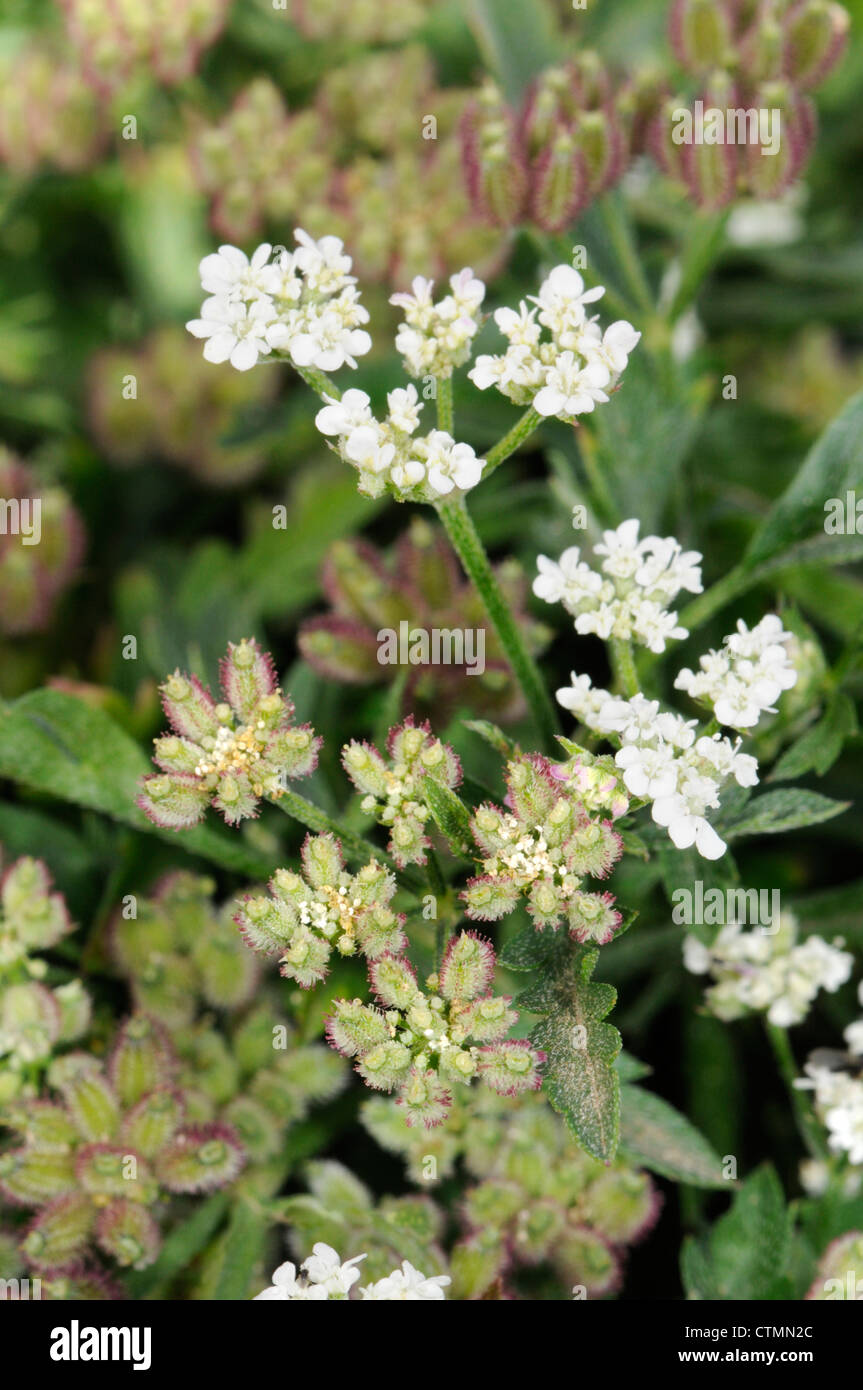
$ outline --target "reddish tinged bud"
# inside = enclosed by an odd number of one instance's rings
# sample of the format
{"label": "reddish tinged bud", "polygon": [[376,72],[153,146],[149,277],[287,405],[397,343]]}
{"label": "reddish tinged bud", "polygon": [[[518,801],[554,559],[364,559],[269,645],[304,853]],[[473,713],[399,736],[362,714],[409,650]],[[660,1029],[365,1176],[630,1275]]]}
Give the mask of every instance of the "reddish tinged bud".
{"label": "reddish tinged bud", "polygon": [[616,110],[623,127],[624,138],[632,155],[648,152],[650,132],[667,92],[664,74],[660,71],[644,70],[635,75],[624,87],[616,101]]}
{"label": "reddish tinged bud", "polygon": [[669,17],[669,36],[675,55],[688,71],[697,74],[725,66],[728,59],[731,35],[731,17],[727,6],[720,0],[674,0]]}
{"label": "reddish tinged bud", "polygon": [[689,145],[683,147],[682,165],[684,177],[691,196],[700,208],[706,211],[720,210],[734,199],[737,180],[737,157],[735,147],[731,145]]}
{"label": "reddish tinged bud", "polygon": [[219,724],[215,711],[215,703],[209,690],[205,689],[196,676],[186,676],[176,671],[160,686],[164,712],[174,730],[180,735],[197,742],[203,737],[214,737],[218,732]]}
{"label": "reddish tinged bud", "polygon": [[481,1049],[480,1060],[480,1075],[488,1087],[499,1095],[512,1096],[531,1090],[539,1090],[542,1080],[539,1070],[546,1060],[546,1053],[532,1048],[527,1040],[507,1040]]}
{"label": "reddish tinged bud", "polygon": [[69,1272],[77,1267],[86,1249],[93,1220],[93,1206],[84,1194],[70,1193],[54,1199],[46,1205],[31,1224],[21,1246],[29,1266],[33,1269],[55,1273]]}
{"label": "reddish tinged bud", "polygon": [[[263,652],[255,639],[243,639],[239,644],[228,643],[228,655],[221,660],[220,669],[222,687],[227,699],[241,722],[248,722],[257,712],[259,701],[277,690],[277,681],[273,661],[269,653]],[[291,706],[285,713],[290,716],[294,711]]]}
{"label": "reddish tinged bud", "polygon": [[619,178],[624,166],[626,144],[622,126],[613,108],[608,106],[602,109],[586,112],[579,117],[576,129],[577,142],[585,161],[589,183],[590,196],[594,197],[608,189]]}
{"label": "reddish tinged bud", "polygon": [[799,88],[808,90],[820,84],[839,61],[847,41],[850,25],[849,15],[841,5],[827,0],[803,0],[785,17],[783,60],[784,74]]}
{"label": "reddish tinged bud", "polygon": [[809,98],[791,93],[784,84],[772,84],[761,89],[756,98],[761,109],[770,112],[769,132],[774,139],[747,145],[744,156],[747,188],[755,197],[772,198],[780,196],[795,180],[804,166],[814,144],[816,128],[816,116],[814,106]]}
{"label": "reddish tinged bud", "polygon": [[493,976],[495,964],[495,955],[491,942],[473,932],[464,932],[450,939],[440,970],[440,992],[444,999],[453,1002],[463,1003],[476,999],[488,990]]}
{"label": "reddish tinged bud", "polygon": [[419,992],[415,971],[406,959],[390,955],[384,955],[378,960],[369,964],[369,976],[372,987],[381,1004],[386,1008],[402,1010],[406,1010]]}
{"label": "reddish tinged bud", "polygon": [[146,1095],[164,1085],[170,1080],[175,1064],[175,1059],[165,1037],[155,1023],[145,1015],[139,1013],[127,1020],[120,1029],[108,1065],[108,1076],[124,1108],[134,1105]]}
{"label": "reddish tinged bud", "polygon": [[229,1125],[209,1124],[180,1131],[168,1148],[158,1156],[157,1170],[160,1180],[169,1191],[177,1193],[198,1193],[212,1191],[233,1181],[239,1174],[245,1164],[245,1156],[236,1132]]}
{"label": "reddish tinged bud", "polygon": [[162,1242],[158,1226],[148,1211],[138,1203],[118,1198],[100,1210],[96,1222],[95,1236],[97,1244],[120,1265],[127,1268],[142,1269],[153,1263]]}
{"label": "reddish tinged bud", "polygon": [[531,172],[531,188],[530,207],[531,219],[546,232],[560,231],[571,223],[586,204],[590,195],[590,182],[585,159],[572,132],[561,130],[538,157]]}
{"label": "reddish tinged bud", "polygon": [[766,10],[752,26],[741,41],[739,48],[741,68],[749,83],[757,83],[775,78],[782,73],[784,38],[782,25],[770,10]]}
{"label": "reddish tinged bud", "polygon": [[461,123],[462,157],[468,195],[475,211],[498,226],[505,227],[516,225],[523,219],[528,188],[528,176],[523,156],[517,145],[512,117],[504,108],[494,120],[484,119],[478,102],[466,109]]}

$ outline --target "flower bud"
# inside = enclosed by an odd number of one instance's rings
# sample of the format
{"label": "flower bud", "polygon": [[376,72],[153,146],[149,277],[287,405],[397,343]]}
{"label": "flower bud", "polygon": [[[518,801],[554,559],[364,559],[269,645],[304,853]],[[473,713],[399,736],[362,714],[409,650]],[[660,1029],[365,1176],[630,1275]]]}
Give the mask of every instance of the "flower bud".
{"label": "flower bud", "polygon": [[647,1173],[626,1167],[607,1168],[598,1174],[586,1188],[581,1200],[581,1213],[584,1220],[594,1227],[613,1245],[631,1244],[643,1236],[655,1224],[661,1205],[661,1197],[654,1187]]}
{"label": "flower bud", "polygon": [[96,1243],[123,1268],[142,1269],[153,1263],[161,1245],[161,1237],[157,1223],[147,1210],[138,1203],[128,1200],[118,1199],[100,1209],[96,1219]]}
{"label": "flower bud", "polygon": [[403,1081],[411,1062],[411,1053],[405,1045],[394,1040],[386,1040],[362,1055],[356,1069],[369,1086],[378,1090],[390,1091]]}
{"label": "flower bud", "polygon": [[243,640],[238,644],[228,643],[228,654],[221,660],[220,671],[223,690],[241,722],[248,724],[256,713],[259,704],[266,696],[276,692],[277,682],[272,657],[261,650],[256,640],[252,638]]}
{"label": "flower bud", "polygon": [[80,980],[74,980],[53,990],[54,998],[60,1009],[60,1024],[59,1041],[64,1042],[74,1041],[83,1035],[89,1027],[92,1011],[91,1000]]}
{"label": "flower bud", "polygon": [[369,965],[369,979],[380,1003],[387,1008],[406,1010],[418,993],[418,986],[415,972],[409,963],[403,958],[386,955]]}
{"label": "flower bud", "polygon": [[238,1137],[230,1125],[210,1124],[182,1130],[158,1157],[156,1167],[159,1179],[170,1192],[200,1193],[215,1190],[233,1181],[239,1174],[245,1162],[245,1156]]}
{"label": "flower bud", "polygon": [[448,1002],[463,1003],[476,999],[487,990],[492,980],[495,964],[494,949],[489,941],[473,932],[463,932],[450,939],[440,970],[440,993]]}
{"label": "flower bud", "polygon": [[326,1021],[326,1034],[332,1046],[344,1056],[363,1055],[375,1047],[388,1041],[390,1037],[389,1027],[380,1011],[364,1005],[359,1000],[349,1001],[340,999],[334,1001],[334,1012]]}
{"label": "flower bud", "polygon": [[538,1069],[545,1062],[545,1053],[531,1047],[527,1040],[509,1040],[481,1049],[480,1074],[487,1085],[498,1094],[511,1096],[530,1090],[538,1090],[542,1084]]}
{"label": "flower bud", "polygon": [[137,1014],[128,1019],[120,1028],[108,1065],[108,1076],[123,1107],[133,1106],[144,1096],[167,1083],[172,1072],[174,1060],[163,1036],[153,1022],[143,1014]]}
{"label": "flower bud", "polygon": [[82,1067],[58,1082],[69,1112],[84,1140],[99,1142],[109,1140],[116,1134],[119,1122],[119,1109],[116,1095],[106,1079],[98,1070]]}
{"label": "flower bud", "polygon": [[429,1129],[441,1124],[446,1117],[452,1102],[452,1095],[434,1071],[422,1069],[419,1064],[413,1066],[397,1100],[397,1105],[403,1108],[405,1123],[410,1128],[419,1125]]}
{"label": "flower bud", "polygon": [[566,1283],[583,1285],[589,1297],[597,1297],[611,1293],[617,1288],[621,1275],[620,1263],[613,1251],[599,1235],[588,1227],[578,1227],[568,1226],[555,1243],[553,1258],[553,1263]]}
{"label": "flower bud", "polygon": [[21,1246],[29,1265],[36,1270],[49,1270],[54,1274],[74,1267],[85,1252],[93,1222],[93,1207],[85,1195],[77,1193],[69,1193],[53,1200],[40,1212],[30,1226]]}
{"label": "flower bud", "polygon": [[845,47],[850,29],[850,16],[843,6],[830,0],[802,0],[785,15],[783,63],[784,73],[797,89],[808,90],[820,84],[838,62]]}
{"label": "flower bud", "polygon": [[121,1129],[122,1142],[139,1152],[148,1160],[152,1160],[168,1143],[184,1120],[184,1107],[178,1094],[168,1088],[160,1088],[143,1097],[124,1117]]}
{"label": "flower bud", "polygon": [[587,203],[590,193],[590,178],[585,156],[574,133],[568,130],[559,130],[538,156],[531,171],[530,214],[532,221],[543,230],[549,232],[560,231],[571,223]]}
{"label": "flower bud", "polygon": [[70,1152],[23,1149],[0,1155],[0,1189],[7,1198],[14,1203],[26,1206],[39,1206],[73,1190],[76,1185],[73,1156]]}
{"label": "flower bud", "polygon": [[699,74],[725,66],[730,58],[731,18],[726,0],[674,0],[669,17],[669,36],[674,52],[681,63],[690,73]]}
{"label": "flower bud", "polygon": [[477,212],[498,226],[505,227],[514,226],[523,219],[528,188],[528,179],[523,157],[519,149],[513,116],[494,88],[486,87],[478,100],[466,109],[461,125],[462,158],[469,199]]}

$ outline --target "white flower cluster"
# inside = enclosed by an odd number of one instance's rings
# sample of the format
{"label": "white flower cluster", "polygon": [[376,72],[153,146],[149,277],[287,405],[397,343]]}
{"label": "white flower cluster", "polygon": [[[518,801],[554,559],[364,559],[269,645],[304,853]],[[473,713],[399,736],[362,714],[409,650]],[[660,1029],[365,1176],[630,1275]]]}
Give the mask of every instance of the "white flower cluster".
{"label": "white flower cluster", "polygon": [[[361,1275],[356,1267],[367,1255],[362,1254],[342,1263],[339,1254],[329,1245],[320,1242],[313,1245],[313,1252],[300,1267],[304,1274],[298,1275],[295,1265],[290,1262],[283,1263],[274,1272],[271,1286],[256,1296],[254,1301],[345,1301]],[[403,1261],[401,1268],[393,1270],[384,1278],[359,1290],[361,1299],[381,1301],[444,1301],[444,1289],[451,1281],[449,1276],[425,1276],[407,1261]]]}
{"label": "white flower cluster", "polygon": [[854,957],[841,949],[841,938],[831,944],[815,934],[799,941],[797,937],[797,923],[792,914],[780,913],[778,922],[745,931],[736,922],[725,925],[710,948],[691,934],[685,938],[683,949],[685,966],[694,974],[710,974],[716,982],[706,990],[705,1001],[710,1012],[726,1022],[753,1012],[766,1012],[769,1022],[785,1028],[803,1021],[820,988],[832,993],[850,978]]}
{"label": "white flower cluster", "polygon": [[356,358],[370,351],[371,337],[361,326],[368,321],[368,311],[361,305],[355,277],[350,274],[352,259],[344,254],[342,240],[328,235],[317,242],[299,228],[294,232],[297,248],[292,252],[263,242],[249,259],[239,248],[226,244],[200,262],[201,285],[209,296],[202,305],[201,317],[185,324],[190,333],[205,341],[204,357],[213,364],[228,361],[239,371],[249,370],[262,358],[272,354],[290,359],[297,367],[313,367],[328,373],[346,364],[356,368]]}
{"label": "white flower cluster", "polygon": [[583,278],[572,266],[562,264],[555,267],[541,286],[538,296],[529,296],[534,308],[521,301],[518,311],[504,307],[495,311],[494,321],[510,345],[502,355],[480,355],[468,376],[481,391],[494,386],[517,405],[533,405],[539,414],[569,420],[594,410],[596,404],[608,402],[608,392],[615,387],[641,335],[625,319],[614,322],[603,333],[595,318],[588,318],[585,305],[603,296],[604,288],[585,289]]}
{"label": "white flower cluster", "polygon": [[639,694],[628,700],[612,696],[608,691],[592,687],[590,677],[571,675],[572,685],[557,690],[557,701],[593,731],[618,739],[621,745],[614,758],[630,794],[652,802],[652,820],[666,829],[674,845],[681,850],[693,846],[706,859],[718,859],[727,846],[705,817],[708,810],[719,808],[721,786],[731,778],[743,787],[752,787],[759,780],[757,759],[739,751],[740,745],[719,734],[696,736],[696,720],[687,720]]}
{"label": "white flower cluster", "polygon": [[[822,1060],[817,1051],[804,1068],[806,1075],[795,1083],[799,1088],[813,1090],[816,1109],[829,1131],[828,1146],[835,1152],[847,1154],[849,1162],[854,1165],[863,1164],[863,1077],[860,1072],[863,1065],[863,1018],[845,1028],[844,1036],[853,1057],[846,1060],[851,1064],[851,1070],[833,1065],[832,1059]],[[858,988],[858,998],[863,1005],[863,984]]]}
{"label": "white flower cluster", "polygon": [[485,461],[478,458],[470,445],[456,442],[448,432],[436,429],[424,436],[415,437],[422,407],[415,386],[410,385],[390,391],[387,397],[388,411],[385,421],[379,422],[372,413],[369,396],[359,389],[350,389],[338,400],[325,395],[326,404],[316,415],[316,426],[324,435],[336,437],[339,455],[358,470],[360,491],[372,497],[379,496],[389,485],[399,498],[433,502],[458,488],[465,491],[475,486],[481,477]]}
{"label": "white flower cluster", "polygon": [[418,275],[412,282],[412,293],[398,293],[391,296],[390,303],[405,310],[405,321],[398,327],[395,343],[404,360],[405,370],[413,377],[433,376],[439,378],[449,378],[456,367],[463,365],[471,355],[473,340],[481,324],[480,309],[486,290],[485,284],[475,276],[469,267],[450,277],[451,293],[435,304],[432,296],[433,282]]}
{"label": "white flower cluster", "polygon": [[628,519],[615,530],[604,531],[602,541],[594,547],[594,555],[602,557],[599,572],[581,559],[579,546],[568,547],[556,562],[541,554],[537,561],[539,573],[533,584],[533,594],[549,603],[560,603],[575,619],[575,629],[580,635],[594,634],[606,641],[610,638],[631,639],[657,653],[664,652],[667,639],[684,639],[688,634],[668,607],[682,590],[699,594],[702,590],[700,562],[703,557],[696,551],[684,551],[676,539],[651,536],[638,540],[639,519]]}
{"label": "white flower cluster", "polygon": [[699,671],[694,672],[688,668],[681,670],[675,681],[675,688],[685,691],[692,699],[710,704],[719,723],[734,728],[748,728],[756,725],[762,713],[775,713],[775,703],[782,692],[791,688],[797,680],[797,673],[785,647],[792,639],[792,634],[784,630],[780,618],[774,614],[768,614],[750,631],[744,621],[738,621],[736,632],[725,637],[720,651],[711,651],[699,658]]}

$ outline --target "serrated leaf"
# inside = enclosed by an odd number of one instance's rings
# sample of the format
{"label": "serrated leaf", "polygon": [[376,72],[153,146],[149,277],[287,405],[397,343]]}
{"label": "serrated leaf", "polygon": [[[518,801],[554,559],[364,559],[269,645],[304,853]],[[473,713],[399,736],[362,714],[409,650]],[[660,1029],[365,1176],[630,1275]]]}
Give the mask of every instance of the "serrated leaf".
{"label": "serrated leaf", "polygon": [[470,856],[473,840],[471,832],[469,812],[457,794],[449,788],[435,781],[430,776],[423,779],[421,788],[423,797],[430,810],[435,823],[445,838],[453,854],[459,857]]}
{"label": "serrated leaf", "polygon": [[41,688],[0,709],[0,775],[29,788],[98,812],[140,831],[156,835],[188,853],[197,854],[227,868],[258,878],[269,876],[274,866],[268,859],[247,847],[239,836],[203,824],[180,833],[155,826],[134,803],[140,777],[154,769],[142,750],[105,712],[61,691]]}
{"label": "serrated leaf", "polygon": [[623,1049],[618,1056],[615,1062],[615,1067],[623,1083],[633,1082],[641,1079],[651,1074],[652,1068],[647,1064],[636,1058]]}
{"label": "serrated leaf", "polygon": [[617,1151],[620,1108],[620,1078],[614,1064],[622,1045],[617,1029],[603,1021],[613,1008],[618,995],[610,984],[594,982],[590,978],[600,952],[577,947],[564,940],[549,958],[543,976],[519,996],[518,1007],[546,1016],[531,1032],[530,1042],[548,1055],[543,1071],[543,1087],[554,1109],[561,1113],[580,1144],[596,1159],[609,1163]]}
{"label": "serrated leaf", "polygon": [[741,819],[725,827],[724,832],[727,838],[734,839],[749,835],[772,834],[813,825],[831,819],[849,808],[850,803],[838,801],[816,792],[798,788],[773,791],[752,799]]}
{"label": "serrated leaf", "polygon": [[621,1094],[621,1122],[620,1145],[628,1157],[664,1177],[701,1187],[718,1188],[728,1186],[722,1172],[722,1160],[707,1140],[686,1117],[660,1097],[633,1085],[624,1085]]}
{"label": "serrated leaf", "polygon": [[840,755],[846,739],[857,731],[856,711],[850,698],[842,692],[837,692],[820,721],[806,732],[784,752],[771,773],[770,781],[791,780],[813,770],[820,776],[825,774]]}
{"label": "serrated leaf", "polygon": [[550,932],[540,932],[531,926],[518,934],[502,948],[497,957],[498,966],[518,972],[531,971],[540,967],[559,944]]}
{"label": "serrated leaf", "polygon": [[688,1295],[701,1299],[754,1301],[780,1299],[787,1296],[786,1272],[791,1250],[791,1220],[780,1182],[771,1166],[766,1165],[748,1177],[735,1196],[731,1209],[715,1223],[706,1241],[685,1244],[681,1264],[683,1279]]}
{"label": "serrated leaf", "polygon": [[863,431],[863,392],[851,399],[816,441],[791,483],[775,504],[753,538],[744,557],[743,569],[750,570],[780,556],[796,543],[813,534],[824,535],[824,501],[833,497],[844,497],[847,491],[859,490],[863,484],[863,452],[859,446]]}

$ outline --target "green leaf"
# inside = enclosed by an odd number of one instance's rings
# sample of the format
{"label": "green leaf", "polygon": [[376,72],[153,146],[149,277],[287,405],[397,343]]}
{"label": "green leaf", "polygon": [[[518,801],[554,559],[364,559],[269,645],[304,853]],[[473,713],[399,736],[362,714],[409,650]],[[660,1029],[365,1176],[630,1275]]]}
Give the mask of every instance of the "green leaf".
{"label": "green leaf", "polygon": [[787,1270],[791,1252],[791,1220],[780,1182],[771,1166],[765,1165],[750,1176],[738,1191],[730,1210],[715,1223],[706,1241],[700,1242],[691,1239],[684,1243],[681,1262],[683,1280],[688,1296],[695,1299],[756,1301],[788,1298]]}
{"label": "green leaf", "polygon": [[722,1173],[722,1160],[707,1140],[688,1119],[660,1097],[633,1085],[624,1085],[621,1094],[621,1125],[620,1146],[629,1158],[667,1178],[701,1187],[720,1188],[727,1185]]}
{"label": "green leaf", "polygon": [[723,828],[723,832],[730,840],[751,835],[772,834],[813,825],[835,817],[848,809],[850,803],[837,801],[816,792],[803,789],[795,788],[773,791],[752,799],[740,819]]}
{"label": "green leaf", "polygon": [[141,1300],[163,1283],[167,1283],[188,1267],[208,1242],[221,1223],[229,1205],[230,1193],[222,1191],[215,1193],[197,1206],[192,1215],[166,1237],[156,1261],[145,1270],[129,1273],[127,1292],[132,1299]]}
{"label": "green leaf", "polygon": [[222,1266],[213,1296],[215,1301],[241,1301],[249,1298],[251,1281],[256,1267],[261,1260],[270,1230],[270,1217],[266,1208],[240,1198],[234,1204],[224,1241]]}
{"label": "green leaf", "polygon": [[770,781],[791,780],[813,770],[820,776],[824,775],[840,755],[846,739],[857,731],[857,718],[854,704],[846,694],[837,691],[821,720],[806,732],[784,752],[770,775]]}
{"label": "green leaf", "polygon": [[201,855],[221,866],[255,878],[268,877],[274,866],[270,860],[246,846],[240,837],[203,824],[179,833],[155,826],[135,804],[139,779],[153,767],[140,748],[105,712],[61,691],[41,688],[0,709],[0,775],[36,791],[106,815],[137,830],[156,835],[188,853]]}
{"label": "green leaf", "polygon": [[516,103],[541,70],[558,60],[560,53],[554,10],[545,0],[521,0],[515,5],[512,0],[471,0],[468,13],[481,50],[488,66],[500,82],[509,101]]}
{"label": "green leaf", "polygon": [[502,756],[508,759],[513,757],[517,750],[517,746],[499,726],[485,719],[462,721],[465,727],[479,736]]}
{"label": "green leaf", "polygon": [[498,954],[497,959],[499,966],[517,972],[528,972],[538,968],[560,944],[550,932],[538,932],[535,927],[530,926],[509,941]]}
{"label": "green leaf", "polygon": [[648,1065],[624,1050],[620,1052],[615,1062],[615,1066],[622,1083],[637,1081],[651,1074],[652,1068]]}
{"label": "green leaf", "polygon": [[743,560],[743,568],[749,570],[779,556],[797,542],[816,533],[824,534],[825,502],[832,497],[844,498],[847,491],[859,490],[863,485],[863,451],[859,445],[863,429],[863,392],[853,397],[817,440],[791,483],[775,504],[751,541]]}
{"label": "green leaf", "polygon": [[431,812],[436,824],[446,839],[452,853],[458,857],[470,856],[473,841],[468,810],[455,792],[427,776],[422,783],[422,795]]}
{"label": "green leaf", "polygon": [[561,1113],[578,1141],[594,1158],[609,1163],[616,1151],[619,1137],[620,1079],[614,1065],[622,1044],[617,1029],[603,1021],[616,1003],[616,991],[611,985],[590,980],[600,952],[577,947],[565,940],[558,943],[543,977],[519,996],[519,1007],[546,1017],[530,1034],[532,1044],[546,1052],[547,1060],[543,1070],[543,1086],[554,1109]]}

